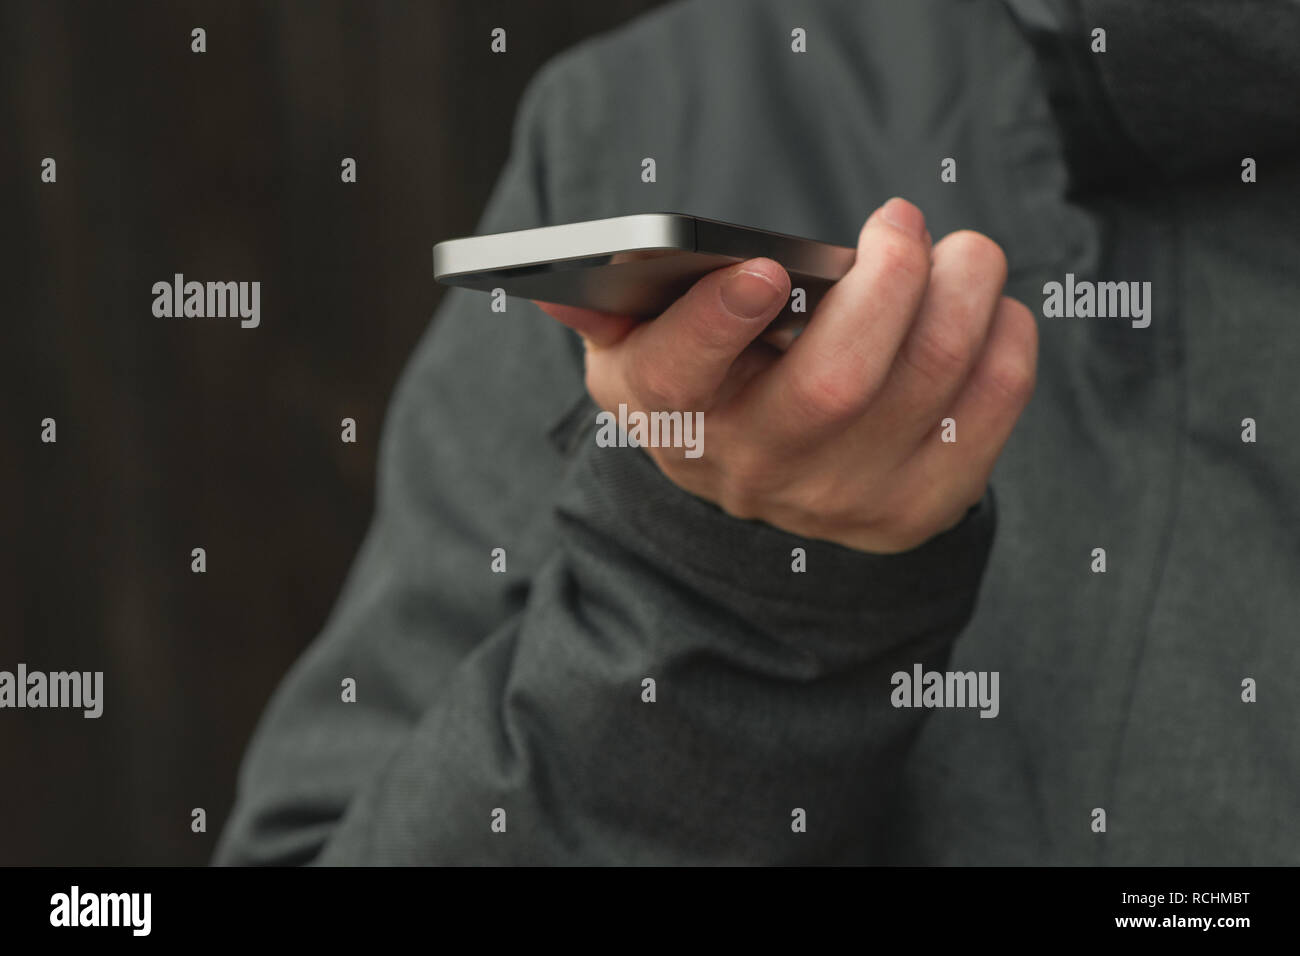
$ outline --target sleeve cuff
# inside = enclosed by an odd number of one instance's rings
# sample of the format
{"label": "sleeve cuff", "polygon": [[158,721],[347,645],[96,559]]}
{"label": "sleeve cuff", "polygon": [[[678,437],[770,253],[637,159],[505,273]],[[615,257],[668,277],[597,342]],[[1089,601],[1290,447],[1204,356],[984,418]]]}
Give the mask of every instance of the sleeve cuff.
{"label": "sleeve cuff", "polygon": [[[760,599],[779,597],[845,609],[898,610],[972,595],[978,589],[996,527],[996,504],[991,488],[957,525],[912,550],[891,554],[869,554],[826,541],[791,534],[760,521],[738,519],[673,484],[640,448],[597,448],[592,431],[584,428],[582,441],[575,443],[575,472],[559,504],[561,516],[588,525],[666,573],[689,585],[721,587]],[[806,551],[806,572],[792,572],[794,548]]]}

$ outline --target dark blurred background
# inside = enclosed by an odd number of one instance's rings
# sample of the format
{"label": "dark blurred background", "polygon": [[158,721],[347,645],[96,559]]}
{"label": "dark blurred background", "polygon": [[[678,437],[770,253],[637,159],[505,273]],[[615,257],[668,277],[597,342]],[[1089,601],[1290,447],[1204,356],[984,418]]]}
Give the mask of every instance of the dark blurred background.
{"label": "dark blurred background", "polygon": [[[537,66],[561,49],[657,5],[657,0],[441,0],[437,2],[76,2],[3,0],[0,262],[4,264],[0,494],[0,669],[105,671],[104,716],[94,721],[69,710],[0,710],[0,864],[206,863],[231,805],[238,760],[269,694],[328,613],[371,514],[377,442],[392,385],[441,295],[431,276],[430,246],[439,239],[471,232],[504,158],[517,99]],[[180,272],[195,280],[262,280],[261,327],[241,330],[237,319],[163,319],[152,316],[152,284]],[[340,182],[342,157],[357,159],[358,183]],[[57,420],[57,444],[40,442],[41,419]],[[507,29],[507,54],[490,52],[490,32]],[[356,444],[339,440],[344,416],[357,420]],[[190,572],[194,547],[207,549],[207,573]],[[57,161],[57,184],[40,182],[43,158]],[[190,52],[194,27],[207,30],[207,53]],[[207,833],[191,832],[191,809],[207,811]]]}

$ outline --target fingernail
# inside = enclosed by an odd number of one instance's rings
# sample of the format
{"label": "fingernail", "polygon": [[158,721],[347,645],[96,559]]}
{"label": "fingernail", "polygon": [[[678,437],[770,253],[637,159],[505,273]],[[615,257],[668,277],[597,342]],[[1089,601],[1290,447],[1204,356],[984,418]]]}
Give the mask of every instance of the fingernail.
{"label": "fingernail", "polygon": [[727,278],[721,287],[720,294],[723,305],[732,314],[745,319],[753,319],[765,314],[773,307],[781,294],[781,290],[764,275],[747,271],[741,271]]}
{"label": "fingernail", "polygon": [[915,239],[923,239],[926,227],[923,214],[915,205],[897,196],[887,201],[881,208],[881,213],[884,219],[896,228]]}

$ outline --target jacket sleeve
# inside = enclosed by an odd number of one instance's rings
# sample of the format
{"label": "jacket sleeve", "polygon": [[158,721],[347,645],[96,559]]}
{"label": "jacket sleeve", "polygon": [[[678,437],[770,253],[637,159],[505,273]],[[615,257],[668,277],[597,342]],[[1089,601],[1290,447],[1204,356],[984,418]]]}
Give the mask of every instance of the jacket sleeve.
{"label": "jacket sleeve", "polygon": [[[904,555],[872,556],[735,518],[673,486],[640,449],[596,447],[595,410],[583,392],[580,354],[573,336],[525,302],[511,301],[505,315],[489,312],[486,295],[450,292],[398,385],[384,428],[375,518],[331,618],[273,696],[244,761],[237,801],[217,849],[218,863],[696,863],[873,861],[881,854],[897,773],[925,711],[891,707],[891,675],[916,663],[939,669],[971,613],[995,526],[990,494],[956,528]],[[487,232],[583,217],[556,200],[577,189],[572,143],[564,139],[555,68],[531,84],[515,126],[513,152],[480,227]]]}

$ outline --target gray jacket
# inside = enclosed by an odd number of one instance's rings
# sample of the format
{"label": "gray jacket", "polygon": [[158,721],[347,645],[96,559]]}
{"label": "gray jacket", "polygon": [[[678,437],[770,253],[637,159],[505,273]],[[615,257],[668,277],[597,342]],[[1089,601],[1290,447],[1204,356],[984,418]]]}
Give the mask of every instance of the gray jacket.
{"label": "gray jacket", "polygon": [[[496,231],[653,210],[679,211],[852,245],[863,219],[891,194],[917,202],[935,236],[970,227],[996,238],[1010,259],[1008,290],[1040,315],[1039,387],[1000,460],[987,497],[959,526],[905,555],[871,556],[732,517],[670,484],[639,449],[597,448],[577,338],[523,300],[493,314],[483,293],[449,292],[399,384],[385,426],[375,519],[328,625],[276,692],[249,749],[218,863],[732,863],[753,862],[1198,864],[1300,863],[1300,432],[1293,371],[1300,366],[1300,147],[1294,95],[1300,84],[1300,5],[1293,0],[841,2],[713,0],[673,5],[557,57],[530,84],[515,126],[513,150],[479,230]],[[1046,284],[1071,281],[1150,282],[1150,321],[1044,315]],[[998,673],[998,709],[896,707],[894,674],[934,671]],[[641,182],[642,158],[656,158],[657,183]],[[806,29],[807,53],[791,52],[793,28]],[[805,548],[807,571],[792,571],[792,549]],[[955,159],[956,182],[940,181],[944,159]],[[355,679],[356,702],[342,701],[343,679]]]}

